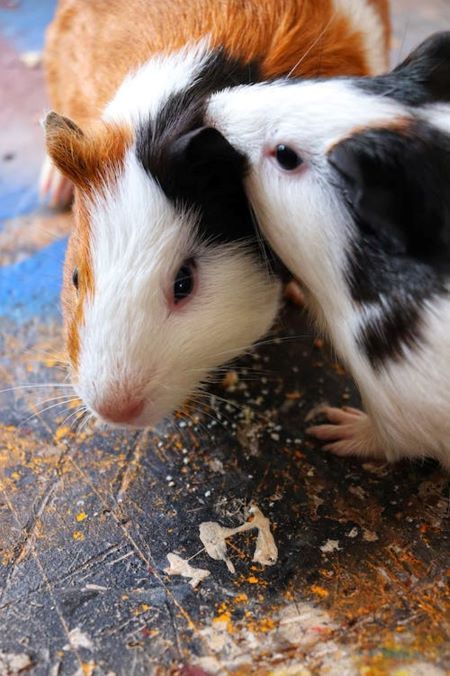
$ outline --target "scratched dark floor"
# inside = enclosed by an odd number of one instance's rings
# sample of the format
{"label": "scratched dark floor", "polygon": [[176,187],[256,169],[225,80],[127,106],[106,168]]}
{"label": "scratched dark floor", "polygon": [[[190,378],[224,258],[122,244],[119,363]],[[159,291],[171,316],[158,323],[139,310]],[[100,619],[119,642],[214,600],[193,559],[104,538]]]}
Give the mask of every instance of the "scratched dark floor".
{"label": "scratched dark floor", "polygon": [[[42,155],[42,138],[37,122],[46,105],[39,59],[44,28],[52,16],[54,0],[0,3],[0,389],[26,384],[34,386],[0,394],[0,674],[90,674],[227,673],[425,676],[445,675],[450,667],[448,574],[449,566],[449,480],[434,463],[386,465],[331,458],[304,437],[305,415],[317,402],[358,403],[349,380],[309,332],[305,318],[289,308],[276,333],[284,339],[262,346],[235,367],[240,380],[230,389],[218,384],[208,410],[169,423],[159,434],[103,432],[91,428],[75,432],[61,398],[66,390],[43,384],[64,382],[64,371],[57,366],[61,345],[58,303],[61,264],[70,217],[37,211],[36,179]],[[237,574],[201,552],[190,564],[212,571],[196,590],[184,578],[165,575],[166,553],[175,552],[187,559],[201,550],[199,523],[210,520],[234,527],[245,520],[249,503],[256,502],[271,521],[279,552],[278,564],[265,568],[251,561],[256,538],[252,532],[231,539],[229,549]],[[450,26],[449,0],[393,0],[394,61],[432,31]]]}

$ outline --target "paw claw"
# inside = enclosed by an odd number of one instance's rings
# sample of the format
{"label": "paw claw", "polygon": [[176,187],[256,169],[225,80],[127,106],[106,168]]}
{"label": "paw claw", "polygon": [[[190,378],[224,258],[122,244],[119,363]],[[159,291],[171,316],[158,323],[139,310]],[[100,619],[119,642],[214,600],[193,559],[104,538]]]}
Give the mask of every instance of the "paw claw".
{"label": "paw claw", "polygon": [[321,414],[326,416],[329,422],[328,424],[320,424],[307,428],[306,433],[322,441],[331,442],[323,446],[324,449],[338,456],[360,455],[365,456],[373,454],[378,455],[373,426],[369,417],[363,412],[351,407],[345,407],[341,409],[326,406],[315,410],[315,415]]}

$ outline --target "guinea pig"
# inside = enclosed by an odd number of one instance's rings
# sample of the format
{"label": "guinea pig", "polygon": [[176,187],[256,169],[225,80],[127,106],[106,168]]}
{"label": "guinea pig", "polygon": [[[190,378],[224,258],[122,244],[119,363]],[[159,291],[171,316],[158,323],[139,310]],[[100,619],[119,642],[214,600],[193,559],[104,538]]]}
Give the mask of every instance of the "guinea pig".
{"label": "guinea pig", "polygon": [[354,378],[360,390],[364,412],[351,408],[323,408],[328,423],[313,426],[308,432],[328,444],[324,447],[339,455],[371,456],[391,460],[431,456],[450,469],[450,154],[450,31],[432,35],[391,73],[373,78],[335,78],[328,80],[281,80],[266,84],[238,88],[213,95],[209,103],[205,122],[218,130],[249,162],[245,187],[264,237],[307,291],[311,312]]}
{"label": "guinea pig", "polygon": [[90,412],[104,422],[141,427],[154,424],[183,403],[215,367],[237,356],[269,330],[280,307],[280,283],[260,242],[243,188],[245,160],[216,130],[205,129],[204,116],[208,96],[222,89],[286,74],[364,75],[384,70],[388,37],[387,0],[245,0],[134,0],[109,2],[106,10],[104,0],[62,0],[48,34],[45,61],[50,97],[55,110],[44,119],[48,158],[42,182],[43,193],[56,203],[68,198],[70,183],[75,187],[75,225],[66,256],[62,298],[67,352],[74,388]]}

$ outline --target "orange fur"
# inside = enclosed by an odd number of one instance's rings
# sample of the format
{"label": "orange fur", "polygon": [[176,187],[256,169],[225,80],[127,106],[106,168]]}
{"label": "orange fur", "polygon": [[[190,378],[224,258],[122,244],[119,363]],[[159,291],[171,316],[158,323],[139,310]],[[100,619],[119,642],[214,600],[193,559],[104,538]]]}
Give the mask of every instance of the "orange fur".
{"label": "orange fur", "polygon": [[[74,210],[77,226],[73,231],[69,239],[64,268],[62,299],[67,354],[73,367],[76,371],[79,364],[79,350],[80,346],[79,329],[83,321],[83,310],[86,299],[94,294],[94,277],[92,268],[90,246],[90,224],[85,205],[79,192],[74,201]],[[73,287],[72,277],[74,268],[78,268],[79,276],[79,286],[78,291]]]}
{"label": "orange fur", "polygon": [[[85,203],[94,190],[98,192],[120,172],[126,152],[132,141],[132,134],[129,128],[99,121],[83,131],[71,120],[55,113],[50,113],[45,122],[47,146],[47,152],[60,171],[72,181],[77,188],[74,209],[76,226],[70,238],[65,262],[62,299],[65,321],[66,345],[70,363],[77,369],[79,358],[79,327],[83,321],[83,310],[86,297],[94,294],[94,277],[91,262],[89,221]],[[74,268],[79,268],[79,290],[74,289],[72,277]]]}
{"label": "orange fur", "polygon": [[[364,56],[360,35],[353,30],[345,17],[335,13],[330,0],[148,0],[60,0],[55,18],[48,31],[45,61],[50,98],[55,109],[81,123],[87,119],[98,118],[105,104],[109,101],[127,73],[135,69],[157,52],[169,52],[207,35],[211,35],[213,45],[224,45],[230,55],[246,60],[256,59],[261,61],[264,76],[283,75],[298,66],[295,72],[303,75],[367,74],[368,69]],[[385,23],[388,35],[387,0],[371,0]]]}
{"label": "orange fur", "polygon": [[[65,267],[63,299],[68,349],[72,364],[77,368],[79,349],[78,327],[83,320],[83,301],[88,293],[94,293],[94,280],[90,262],[89,225],[83,200],[93,181],[97,186],[119,166],[132,137],[128,130],[95,125],[104,108],[128,73],[136,69],[156,53],[176,50],[209,34],[213,46],[224,46],[228,54],[245,61],[258,60],[265,78],[290,74],[312,76],[369,74],[361,34],[354,29],[345,16],[336,13],[330,0],[126,0],[59,0],[56,16],[48,31],[44,58],[51,103],[57,111],[74,119],[83,129],[81,136],[70,122],[60,124],[49,135],[49,152],[55,163],[77,186],[75,203],[76,227],[70,241]],[[389,31],[387,0],[370,0],[384,21],[387,50]],[[80,272],[80,288],[77,302],[72,283],[72,271],[76,265]]]}
{"label": "orange fur", "polygon": [[97,189],[109,178],[119,173],[122,167],[126,150],[132,144],[132,132],[129,128],[99,121],[94,124],[84,131],[68,118],[51,112],[45,121],[47,149],[49,155],[61,172],[66,176],[78,187],[89,193],[93,188]]}

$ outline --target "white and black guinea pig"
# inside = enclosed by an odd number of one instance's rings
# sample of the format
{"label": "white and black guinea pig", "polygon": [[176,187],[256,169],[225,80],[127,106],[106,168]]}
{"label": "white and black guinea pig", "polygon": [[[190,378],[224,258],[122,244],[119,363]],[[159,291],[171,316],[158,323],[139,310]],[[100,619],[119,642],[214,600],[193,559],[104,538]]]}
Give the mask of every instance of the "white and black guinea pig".
{"label": "white and black guinea pig", "polygon": [[220,93],[210,99],[207,118],[248,161],[247,192],[264,236],[289,269],[307,288],[312,313],[357,382],[365,410],[324,408],[329,423],[312,427],[309,432],[327,443],[326,448],[340,455],[372,456],[391,460],[432,456],[450,469],[450,31],[431,36],[391,73],[377,77],[303,81],[281,80]]}

